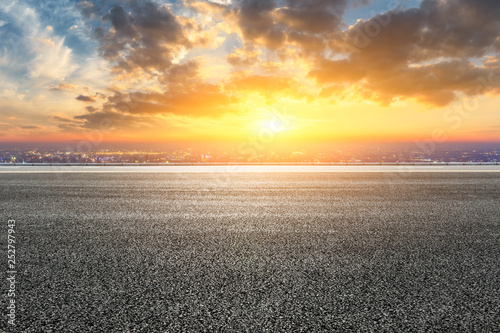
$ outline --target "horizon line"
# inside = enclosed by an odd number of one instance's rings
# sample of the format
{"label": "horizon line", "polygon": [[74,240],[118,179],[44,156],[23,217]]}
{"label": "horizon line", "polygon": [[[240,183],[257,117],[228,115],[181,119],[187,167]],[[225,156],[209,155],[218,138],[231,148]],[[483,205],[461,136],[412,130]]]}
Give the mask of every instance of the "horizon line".
{"label": "horizon line", "polygon": [[245,166],[243,165],[252,166],[274,166],[284,166],[288,165],[293,166],[465,166],[483,166],[500,165],[500,162],[185,162],[177,163],[173,162],[159,163],[141,163],[136,163],[0,163],[0,167],[5,166],[21,166],[25,167],[52,166],[88,166],[92,167],[97,166],[113,166],[117,167],[124,166]]}

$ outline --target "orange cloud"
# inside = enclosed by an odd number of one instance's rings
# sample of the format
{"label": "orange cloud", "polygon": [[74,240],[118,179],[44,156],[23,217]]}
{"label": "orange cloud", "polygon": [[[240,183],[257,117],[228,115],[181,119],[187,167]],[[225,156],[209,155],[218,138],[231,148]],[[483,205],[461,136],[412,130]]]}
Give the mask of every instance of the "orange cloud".
{"label": "orange cloud", "polygon": [[51,84],[49,90],[54,91],[72,90],[74,90],[77,88],[74,84],[62,83],[57,84],[59,85],[55,85]]}

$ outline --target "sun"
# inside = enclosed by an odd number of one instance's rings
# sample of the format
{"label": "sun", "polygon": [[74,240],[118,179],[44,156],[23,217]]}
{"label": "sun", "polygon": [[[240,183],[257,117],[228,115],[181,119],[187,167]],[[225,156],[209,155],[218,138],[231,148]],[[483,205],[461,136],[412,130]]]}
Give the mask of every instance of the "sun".
{"label": "sun", "polygon": [[270,132],[275,134],[290,130],[292,129],[291,120],[287,117],[280,114],[273,113],[269,113],[265,119],[258,122],[257,130],[262,131]]}

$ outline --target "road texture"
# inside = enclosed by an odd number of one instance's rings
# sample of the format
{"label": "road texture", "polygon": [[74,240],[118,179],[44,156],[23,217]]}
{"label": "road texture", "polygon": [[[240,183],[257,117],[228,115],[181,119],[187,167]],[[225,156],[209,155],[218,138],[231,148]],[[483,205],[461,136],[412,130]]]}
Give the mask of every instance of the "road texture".
{"label": "road texture", "polygon": [[[16,328],[9,326],[3,313],[0,329],[9,332],[445,332],[499,332],[500,323],[500,174],[484,172],[314,173],[235,173],[228,174],[198,173],[96,173],[0,174],[1,242],[5,266],[7,259],[7,219],[16,219]],[[8,284],[4,282],[1,309],[6,313]]]}

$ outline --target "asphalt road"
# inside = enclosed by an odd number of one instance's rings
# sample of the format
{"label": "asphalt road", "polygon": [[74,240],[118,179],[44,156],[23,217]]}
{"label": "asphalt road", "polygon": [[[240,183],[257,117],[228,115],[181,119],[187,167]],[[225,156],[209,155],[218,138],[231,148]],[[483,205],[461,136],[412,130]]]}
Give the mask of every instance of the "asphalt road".
{"label": "asphalt road", "polygon": [[7,219],[16,219],[16,329],[7,324],[8,282],[3,283],[0,330],[11,332],[444,332],[500,332],[500,174],[484,172],[314,173],[235,173],[96,173],[0,174],[1,243],[5,267],[7,263]]}

